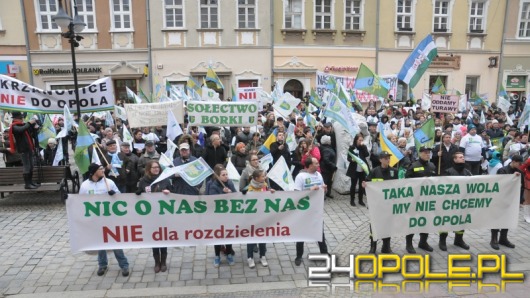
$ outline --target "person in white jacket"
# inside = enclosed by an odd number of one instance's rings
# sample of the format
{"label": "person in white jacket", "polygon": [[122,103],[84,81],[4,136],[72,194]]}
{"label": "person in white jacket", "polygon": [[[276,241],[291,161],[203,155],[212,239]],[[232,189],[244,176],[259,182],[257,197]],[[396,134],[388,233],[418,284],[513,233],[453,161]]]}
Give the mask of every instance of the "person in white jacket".
{"label": "person in white jacket", "polygon": [[[93,163],[89,165],[88,174],[88,179],[83,182],[80,187],[79,194],[92,194],[99,195],[104,194],[113,195],[120,192],[115,183],[111,180],[105,177],[105,168],[97,164]],[[121,269],[122,276],[129,276],[129,264],[127,258],[126,258],[122,249],[114,249],[114,254]],[[98,253],[98,268],[97,275],[101,276],[105,274],[108,268],[107,250],[100,250]]]}

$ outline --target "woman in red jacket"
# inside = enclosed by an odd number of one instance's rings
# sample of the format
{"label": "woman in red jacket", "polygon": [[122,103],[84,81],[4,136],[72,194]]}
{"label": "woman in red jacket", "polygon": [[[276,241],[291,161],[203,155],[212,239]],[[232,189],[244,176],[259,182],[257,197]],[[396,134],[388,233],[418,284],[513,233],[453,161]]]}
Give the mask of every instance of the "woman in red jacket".
{"label": "woman in red jacket", "polygon": [[530,223],[530,158],[528,158],[520,167],[520,169],[524,175],[524,198],[525,200],[523,204],[523,212],[524,218],[527,223]]}

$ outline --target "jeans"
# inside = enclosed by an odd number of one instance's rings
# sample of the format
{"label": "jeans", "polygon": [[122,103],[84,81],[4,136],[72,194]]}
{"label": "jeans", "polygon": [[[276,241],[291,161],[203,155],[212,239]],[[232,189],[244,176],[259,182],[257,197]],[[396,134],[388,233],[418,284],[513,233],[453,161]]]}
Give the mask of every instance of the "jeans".
{"label": "jeans", "polygon": [[[264,243],[260,243],[258,244],[259,250],[259,254],[260,258],[263,256],[265,256],[267,250],[266,248],[266,244]],[[247,258],[253,258],[253,251],[256,244],[252,243],[253,244],[247,244]]]}
{"label": "jeans", "polygon": [[[113,251],[115,256],[121,269],[128,269],[129,265],[127,258],[126,258],[122,249],[116,249],[114,250]],[[100,268],[109,266],[108,265],[107,253],[106,250],[99,250],[98,253],[98,264]]]}

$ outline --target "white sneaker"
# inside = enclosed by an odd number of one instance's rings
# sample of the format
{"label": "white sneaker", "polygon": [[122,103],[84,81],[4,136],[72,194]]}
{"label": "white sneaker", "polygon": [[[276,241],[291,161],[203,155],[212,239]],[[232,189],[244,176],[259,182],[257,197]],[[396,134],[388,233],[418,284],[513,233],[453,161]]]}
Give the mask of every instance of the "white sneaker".
{"label": "white sneaker", "polygon": [[269,266],[268,265],[268,263],[265,256],[262,256],[260,259],[261,264],[265,267]]}
{"label": "white sneaker", "polygon": [[255,263],[253,258],[248,258],[248,262],[249,268],[253,268],[255,267]]}

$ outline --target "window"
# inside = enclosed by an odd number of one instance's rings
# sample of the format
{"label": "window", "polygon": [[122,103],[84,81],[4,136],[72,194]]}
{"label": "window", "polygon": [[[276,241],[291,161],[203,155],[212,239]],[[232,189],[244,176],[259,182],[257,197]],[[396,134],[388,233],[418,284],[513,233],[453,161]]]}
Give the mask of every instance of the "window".
{"label": "window", "polygon": [[361,25],[361,0],[346,0],[345,23],[345,30],[359,30],[362,28]]}
{"label": "window", "polygon": [[113,19],[112,24],[112,29],[119,30],[129,30],[133,29],[132,25],[130,0],[112,0],[111,3],[112,8],[111,9],[111,14]]}
{"label": "window", "polygon": [[82,18],[83,22],[86,24],[85,31],[92,30],[96,30],[95,21],[94,4],[94,0],[77,0],[76,2],[78,11],[78,15]]}
{"label": "window", "polygon": [[40,31],[59,31],[59,27],[56,23],[52,21],[52,17],[58,13],[58,4],[56,0],[38,0],[37,13],[37,26]]}
{"label": "window", "polygon": [[200,0],[200,12],[201,28],[206,29],[217,28],[219,27],[218,18],[218,0]]}
{"label": "window", "polygon": [[466,80],[465,93],[467,94],[468,98],[471,98],[473,94],[479,93],[477,92],[478,88],[479,76],[466,76]]}
{"label": "window", "polygon": [[412,31],[412,23],[413,11],[412,0],[398,0],[397,3],[397,27],[399,31]]}
{"label": "window", "polygon": [[446,32],[448,31],[449,21],[449,0],[437,0],[436,2],[435,0],[434,13],[434,32]]}
{"label": "window", "polygon": [[184,16],[183,11],[184,13],[183,0],[165,0],[164,14],[165,12],[165,28],[184,28]]}
{"label": "window", "polygon": [[331,8],[332,0],[316,0],[315,3],[315,29],[331,29],[332,27],[331,21],[332,19],[332,13]]}
{"label": "window", "polygon": [[287,0],[283,3],[285,3],[285,29],[302,29],[302,17],[303,11],[302,0]]}
{"label": "window", "polygon": [[470,11],[469,32],[476,33],[482,33],[484,32],[485,14],[485,2],[483,1],[472,1],[471,4]]}
{"label": "window", "polygon": [[135,93],[137,93],[137,81],[134,79],[116,79],[118,80],[114,80],[114,86],[115,98],[122,101],[127,103],[129,101],[126,88],[128,87],[129,89]]}
{"label": "window", "polygon": [[521,3],[521,11],[519,25],[519,31],[518,36],[524,38],[530,38],[530,1],[526,1]]}
{"label": "window", "polygon": [[252,29],[256,28],[256,7],[255,0],[238,0],[238,27],[242,29]]}

